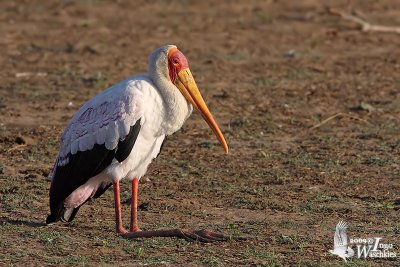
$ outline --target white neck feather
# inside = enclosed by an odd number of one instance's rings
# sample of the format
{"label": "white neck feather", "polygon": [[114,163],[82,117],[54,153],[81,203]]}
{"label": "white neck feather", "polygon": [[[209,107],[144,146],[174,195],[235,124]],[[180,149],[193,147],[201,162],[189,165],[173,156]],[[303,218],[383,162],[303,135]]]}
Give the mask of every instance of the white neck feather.
{"label": "white neck feather", "polygon": [[193,109],[191,104],[187,101],[176,86],[171,81],[169,77],[168,62],[168,51],[175,46],[171,45],[166,45],[154,51],[149,58],[149,75],[156,86],[163,100],[164,106],[164,114],[163,127],[166,135],[170,135],[181,128],[183,124],[190,115]]}

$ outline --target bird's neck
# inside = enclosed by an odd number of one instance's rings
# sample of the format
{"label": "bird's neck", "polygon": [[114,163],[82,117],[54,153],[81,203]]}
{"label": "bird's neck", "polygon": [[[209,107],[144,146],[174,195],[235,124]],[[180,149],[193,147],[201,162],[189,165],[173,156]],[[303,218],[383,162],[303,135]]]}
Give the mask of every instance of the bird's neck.
{"label": "bird's neck", "polygon": [[161,75],[151,75],[151,77],[156,86],[158,91],[161,96],[163,103],[164,118],[162,127],[165,132],[164,134],[169,135],[175,132],[181,128],[183,124],[190,115],[192,111],[192,106],[184,97],[179,90],[169,79],[164,77]]}

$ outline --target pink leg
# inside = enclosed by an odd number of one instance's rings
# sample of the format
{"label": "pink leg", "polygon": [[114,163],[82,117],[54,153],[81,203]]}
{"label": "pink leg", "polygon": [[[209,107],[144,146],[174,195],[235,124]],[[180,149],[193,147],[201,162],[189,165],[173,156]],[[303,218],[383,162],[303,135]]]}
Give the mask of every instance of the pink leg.
{"label": "pink leg", "polygon": [[135,177],[132,181],[132,192],[131,211],[130,231],[131,232],[136,232],[141,231],[138,225],[138,186],[139,180],[136,178]]}
{"label": "pink leg", "polygon": [[144,238],[159,237],[176,237],[185,239],[189,241],[195,241],[207,243],[210,242],[226,241],[231,239],[242,240],[246,239],[242,237],[233,238],[220,233],[213,232],[205,230],[190,231],[185,229],[169,229],[161,230],[145,231],[141,231],[138,226],[137,210],[138,206],[138,179],[134,178],[132,181],[132,194],[131,211],[130,232],[127,232],[122,225],[121,213],[120,198],[120,191],[119,182],[113,183],[114,191],[115,206],[116,226],[116,231],[124,237],[128,239]]}
{"label": "pink leg", "polygon": [[120,196],[120,184],[118,180],[117,182],[113,183],[114,195],[115,212],[116,230],[117,233],[124,234],[128,232],[123,226],[122,221],[121,211]]}

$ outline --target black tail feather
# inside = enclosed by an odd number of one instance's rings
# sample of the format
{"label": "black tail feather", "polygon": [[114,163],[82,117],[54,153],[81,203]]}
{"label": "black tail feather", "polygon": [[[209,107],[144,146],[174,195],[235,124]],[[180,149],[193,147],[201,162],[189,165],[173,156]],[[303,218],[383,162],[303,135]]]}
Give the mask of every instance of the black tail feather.
{"label": "black tail feather", "polygon": [[64,207],[63,208],[63,203],[59,203],[59,205],[51,210],[51,214],[49,215],[48,216],[46,220],[46,224],[49,224],[54,223],[60,220],[61,215]]}
{"label": "black tail feather", "polygon": [[60,219],[63,222],[69,223],[70,222],[74,219],[81,206],[80,206],[76,208],[64,208],[61,216]]}

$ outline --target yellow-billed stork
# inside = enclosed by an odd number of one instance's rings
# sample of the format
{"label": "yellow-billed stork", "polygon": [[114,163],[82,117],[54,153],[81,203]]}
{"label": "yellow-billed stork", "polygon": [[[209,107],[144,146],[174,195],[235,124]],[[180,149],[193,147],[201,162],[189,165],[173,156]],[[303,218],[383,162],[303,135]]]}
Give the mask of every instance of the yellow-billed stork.
{"label": "yellow-billed stork", "polygon": [[[81,206],[91,199],[99,197],[112,185],[114,190],[116,232],[128,238],[163,236],[173,236],[205,242],[221,241],[228,239],[223,234],[207,231],[190,231],[183,229],[141,231],[138,225],[137,214],[138,181],[145,174],[150,163],[159,153],[165,137],[179,130],[190,115],[193,108],[197,109],[215,133],[227,154],[228,147],[224,137],[203,99],[189,68],[187,58],[173,45],[165,45],[155,50],[149,57],[148,74],[131,77],[98,94],[81,107],[68,124],[61,139],[61,147],[51,175],[52,180],[50,190],[50,206],[51,214],[47,217],[46,224],[58,221],[69,222],[73,220]],[[131,219],[129,232],[123,227],[120,202],[120,179],[132,179]]]}

